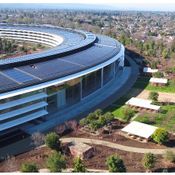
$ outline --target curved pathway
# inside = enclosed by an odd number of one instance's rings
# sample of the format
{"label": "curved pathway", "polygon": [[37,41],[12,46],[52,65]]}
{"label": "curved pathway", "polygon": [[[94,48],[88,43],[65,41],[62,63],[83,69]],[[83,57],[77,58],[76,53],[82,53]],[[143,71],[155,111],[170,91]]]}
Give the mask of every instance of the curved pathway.
{"label": "curved pathway", "polygon": [[174,152],[175,154],[175,148],[159,149],[151,149],[135,147],[127,146],[111,142],[97,139],[80,138],[72,137],[68,137],[70,138],[61,138],[61,140],[63,143],[70,142],[80,142],[92,144],[99,145],[107,146],[108,147],[118,149],[123,151],[139,153],[150,153],[148,152],[155,154],[163,154],[168,150],[170,150]]}

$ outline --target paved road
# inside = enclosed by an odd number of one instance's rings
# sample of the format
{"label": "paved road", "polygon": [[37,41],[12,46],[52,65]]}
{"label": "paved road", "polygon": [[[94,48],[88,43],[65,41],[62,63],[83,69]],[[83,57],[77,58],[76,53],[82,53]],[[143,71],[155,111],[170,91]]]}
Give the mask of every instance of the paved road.
{"label": "paved road", "polygon": [[97,139],[80,138],[72,137],[68,137],[70,138],[63,138],[60,140],[64,143],[73,142],[80,142],[92,144],[99,145],[108,146],[106,147],[114,148],[120,150],[129,152],[142,153],[150,153],[148,152],[155,154],[163,154],[168,150],[170,150],[174,152],[175,154],[175,148],[161,149],[150,149],[135,147],[127,146],[111,142]]}

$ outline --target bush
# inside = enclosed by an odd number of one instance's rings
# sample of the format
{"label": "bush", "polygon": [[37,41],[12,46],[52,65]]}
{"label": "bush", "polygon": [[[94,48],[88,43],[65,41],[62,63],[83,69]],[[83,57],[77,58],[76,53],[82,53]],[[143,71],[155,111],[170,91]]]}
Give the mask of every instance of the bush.
{"label": "bush", "polygon": [[60,152],[56,152],[56,150],[53,154],[48,157],[47,162],[47,169],[48,167],[50,171],[53,172],[61,172],[63,168],[64,170],[66,167],[66,162],[64,158],[61,154]]}
{"label": "bush", "polygon": [[105,117],[106,121],[106,122],[110,122],[110,121],[114,120],[114,115],[110,112],[108,112],[103,115]]}
{"label": "bush", "polygon": [[129,107],[125,107],[123,112],[124,116],[124,120],[127,121],[128,121],[135,115],[135,111]]}
{"label": "bush", "polygon": [[164,156],[165,160],[169,161],[173,163],[175,163],[175,154],[171,151],[166,151],[165,155]]}
{"label": "bush", "polygon": [[75,159],[73,163],[73,172],[86,172],[86,170],[85,166],[82,161],[80,157],[79,157],[75,158]]}
{"label": "bush", "polygon": [[143,165],[146,170],[152,170],[150,169],[154,168],[156,159],[155,160],[155,156],[151,153],[147,153],[145,154],[144,155],[144,156],[142,160]]}
{"label": "bush", "polygon": [[21,166],[20,171],[23,172],[38,172],[38,168],[37,168],[36,164],[32,163],[23,163]]}
{"label": "bush", "polygon": [[86,119],[88,118],[84,118],[80,120],[79,123],[81,126],[85,126],[89,124],[88,120]]}
{"label": "bush", "polygon": [[150,92],[149,95],[149,99],[153,100],[155,102],[159,101],[158,100],[159,94],[156,92]]}
{"label": "bush", "polygon": [[89,128],[94,131],[95,131],[101,127],[101,125],[99,121],[98,120],[94,120],[90,122],[92,123],[89,124]]}
{"label": "bush", "polygon": [[153,72],[153,77],[158,78],[163,78],[164,76],[165,75],[161,72],[155,72],[154,74]]}
{"label": "bush", "polygon": [[108,157],[106,163],[108,167],[109,172],[126,172],[126,168],[122,159],[119,159],[121,158],[117,155],[118,156],[114,155],[112,155]]}
{"label": "bush", "polygon": [[151,135],[153,136],[151,136],[153,140],[159,144],[163,144],[167,142],[169,138],[168,135],[169,135],[167,131],[166,130],[162,128],[160,128],[156,129],[156,131]]}
{"label": "bush", "polygon": [[97,118],[103,114],[102,110],[100,109],[98,109],[94,111],[94,113]]}
{"label": "bush", "polygon": [[60,143],[59,136],[54,132],[50,132],[52,133],[47,134],[45,140],[45,144],[50,148],[55,150],[59,150],[60,148]]}

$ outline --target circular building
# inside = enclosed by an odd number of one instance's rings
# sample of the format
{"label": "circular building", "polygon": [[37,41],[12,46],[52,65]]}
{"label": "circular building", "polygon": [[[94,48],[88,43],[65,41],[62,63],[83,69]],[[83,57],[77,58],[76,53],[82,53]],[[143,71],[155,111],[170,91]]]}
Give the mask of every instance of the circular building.
{"label": "circular building", "polygon": [[[83,108],[83,104],[86,99],[92,104],[94,99],[93,96],[96,95],[100,96],[99,92],[113,85],[114,80],[121,76],[123,72],[124,62],[124,48],[122,44],[115,40],[106,36],[98,35],[88,32],[44,25],[40,26],[34,25],[8,25],[0,24],[0,38],[6,38],[23,41],[33,42],[48,45],[49,49],[36,53],[10,58],[0,60],[0,135],[6,134],[18,130],[22,130],[31,133],[40,130],[46,130],[62,122],[71,118],[65,115],[69,113],[70,107],[77,111],[81,108]],[[64,117],[59,117],[60,113],[65,113]]]}

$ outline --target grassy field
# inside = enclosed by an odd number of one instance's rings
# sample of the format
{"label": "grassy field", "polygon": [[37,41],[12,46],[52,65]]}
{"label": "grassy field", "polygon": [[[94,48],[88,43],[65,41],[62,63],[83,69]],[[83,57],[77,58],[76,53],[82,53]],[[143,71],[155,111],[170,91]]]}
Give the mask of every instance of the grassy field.
{"label": "grassy field", "polygon": [[175,93],[175,80],[169,80],[169,84],[166,86],[161,87],[157,86],[158,87],[150,85],[149,82],[149,78],[147,77],[142,77],[138,78],[138,79],[135,84],[134,87],[140,89],[144,89],[152,91],[160,92]]}
{"label": "grassy field", "polygon": [[149,124],[163,128],[164,128],[169,131],[174,132],[175,132],[175,105],[166,105],[161,107],[162,111],[161,113],[148,113],[140,114],[133,120]]}
{"label": "grassy field", "polygon": [[[149,77],[140,77],[136,82],[130,92],[128,93],[117,101],[115,102],[107,108],[106,108],[105,112],[109,111],[112,112],[117,119],[121,120],[126,122],[128,118],[125,115],[125,111],[126,105],[125,107],[125,102],[131,98],[131,97],[136,96],[139,94],[139,89],[140,91],[140,92],[145,89],[152,91],[160,92],[164,92],[175,93],[175,81],[170,81],[169,85],[164,87],[156,87],[149,85]],[[139,113],[135,112],[134,114],[137,114],[137,116],[134,120],[149,124],[156,125],[154,126],[162,127],[168,130],[168,131],[175,132],[175,105],[166,105],[161,107],[161,113]]]}

